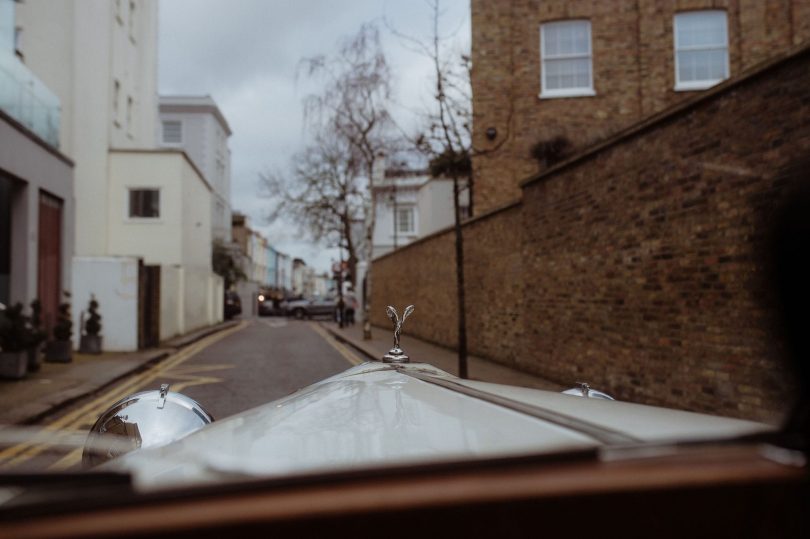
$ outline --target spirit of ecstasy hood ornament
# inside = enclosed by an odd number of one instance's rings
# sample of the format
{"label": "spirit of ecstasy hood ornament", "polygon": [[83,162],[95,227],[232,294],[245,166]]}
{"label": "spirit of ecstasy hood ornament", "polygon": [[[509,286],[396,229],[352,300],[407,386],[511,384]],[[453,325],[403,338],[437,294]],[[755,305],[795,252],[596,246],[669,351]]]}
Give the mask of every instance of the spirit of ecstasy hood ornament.
{"label": "spirit of ecstasy hood ornament", "polygon": [[402,327],[406,319],[414,310],[414,305],[409,305],[404,311],[401,320],[396,310],[393,306],[387,306],[386,313],[394,325],[394,346],[381,360],[386,363],[409,363],[409,357],[400,348],[400,338]]}

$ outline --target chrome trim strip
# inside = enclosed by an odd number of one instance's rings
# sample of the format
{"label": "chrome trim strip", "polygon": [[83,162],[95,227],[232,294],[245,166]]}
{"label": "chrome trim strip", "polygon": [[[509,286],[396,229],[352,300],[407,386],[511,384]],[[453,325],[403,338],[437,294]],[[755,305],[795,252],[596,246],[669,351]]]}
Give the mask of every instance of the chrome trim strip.
{"label": "chrome trim strip", "polygon": [[582,420],[532,405],[469,387],[454,381],[414,372],[404,368],[398,369],[402,373],[425,382],[433,384],[497,405],[573,430],[586,435],[606,445],[635,444],[643,441],[626,434],[599,426]]}

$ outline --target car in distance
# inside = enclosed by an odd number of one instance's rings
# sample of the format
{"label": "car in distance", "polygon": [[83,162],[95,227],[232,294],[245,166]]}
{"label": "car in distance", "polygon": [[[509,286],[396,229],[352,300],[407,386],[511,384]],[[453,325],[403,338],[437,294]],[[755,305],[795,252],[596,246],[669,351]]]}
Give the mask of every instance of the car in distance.
{"label": "car in distance", "polygon": [[284,309],[282,307],[283,302],[278,298],[263,294],[259,294],[257,297],[258,312],[259,316],[277,316],[286,314]]}
{"label": "car in distance", "polygon": [[338,300],[335,296],[315,296],[308,299],[291,300],[281,305],[283,306],[286,315],[299,319],[310,318],[316,316],[334,316],[337,310]]}
{"label": "car in distance", "polygon": [[238,294],[234,291],[226,291],[224,298],[224,318],[227,320],[242,313],[241,300]]}

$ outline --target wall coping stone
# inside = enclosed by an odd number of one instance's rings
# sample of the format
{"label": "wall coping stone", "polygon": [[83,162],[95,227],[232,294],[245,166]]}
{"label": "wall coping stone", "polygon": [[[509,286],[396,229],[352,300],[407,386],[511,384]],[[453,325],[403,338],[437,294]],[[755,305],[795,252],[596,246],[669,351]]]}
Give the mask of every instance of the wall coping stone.
{"label": "wall coping stone", "polygon": [[[392,255],[397,254],[432,239],[452,231],[455,225],[450,225],[425,236],[421,237],[406,245],[372,259],[372,263],[382,260]],[[510,202],[492,209],[486,212],[462,222],[462,228],[476,223],[489,218],[497,214],[504,212],[522,205],[522,199],[517,199]]]}

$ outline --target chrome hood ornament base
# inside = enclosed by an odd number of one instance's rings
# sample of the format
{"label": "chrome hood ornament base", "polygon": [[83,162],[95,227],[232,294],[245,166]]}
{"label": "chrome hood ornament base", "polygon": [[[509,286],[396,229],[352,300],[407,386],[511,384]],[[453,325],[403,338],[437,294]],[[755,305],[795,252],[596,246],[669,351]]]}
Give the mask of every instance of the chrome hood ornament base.
{"label": "chrome hood ornament base", "polygon": [[414,305],[409,305],[404,310],[402,318],[400,319],[396,310],[393,306],[387,306],[386,313],[391,320],[394,326],[394,346],[387,354],[383,356],[382,361],[386,363],[407,363],[411,360],[400,347],[400,338],[402,327],[406,319],[414,310]]}

